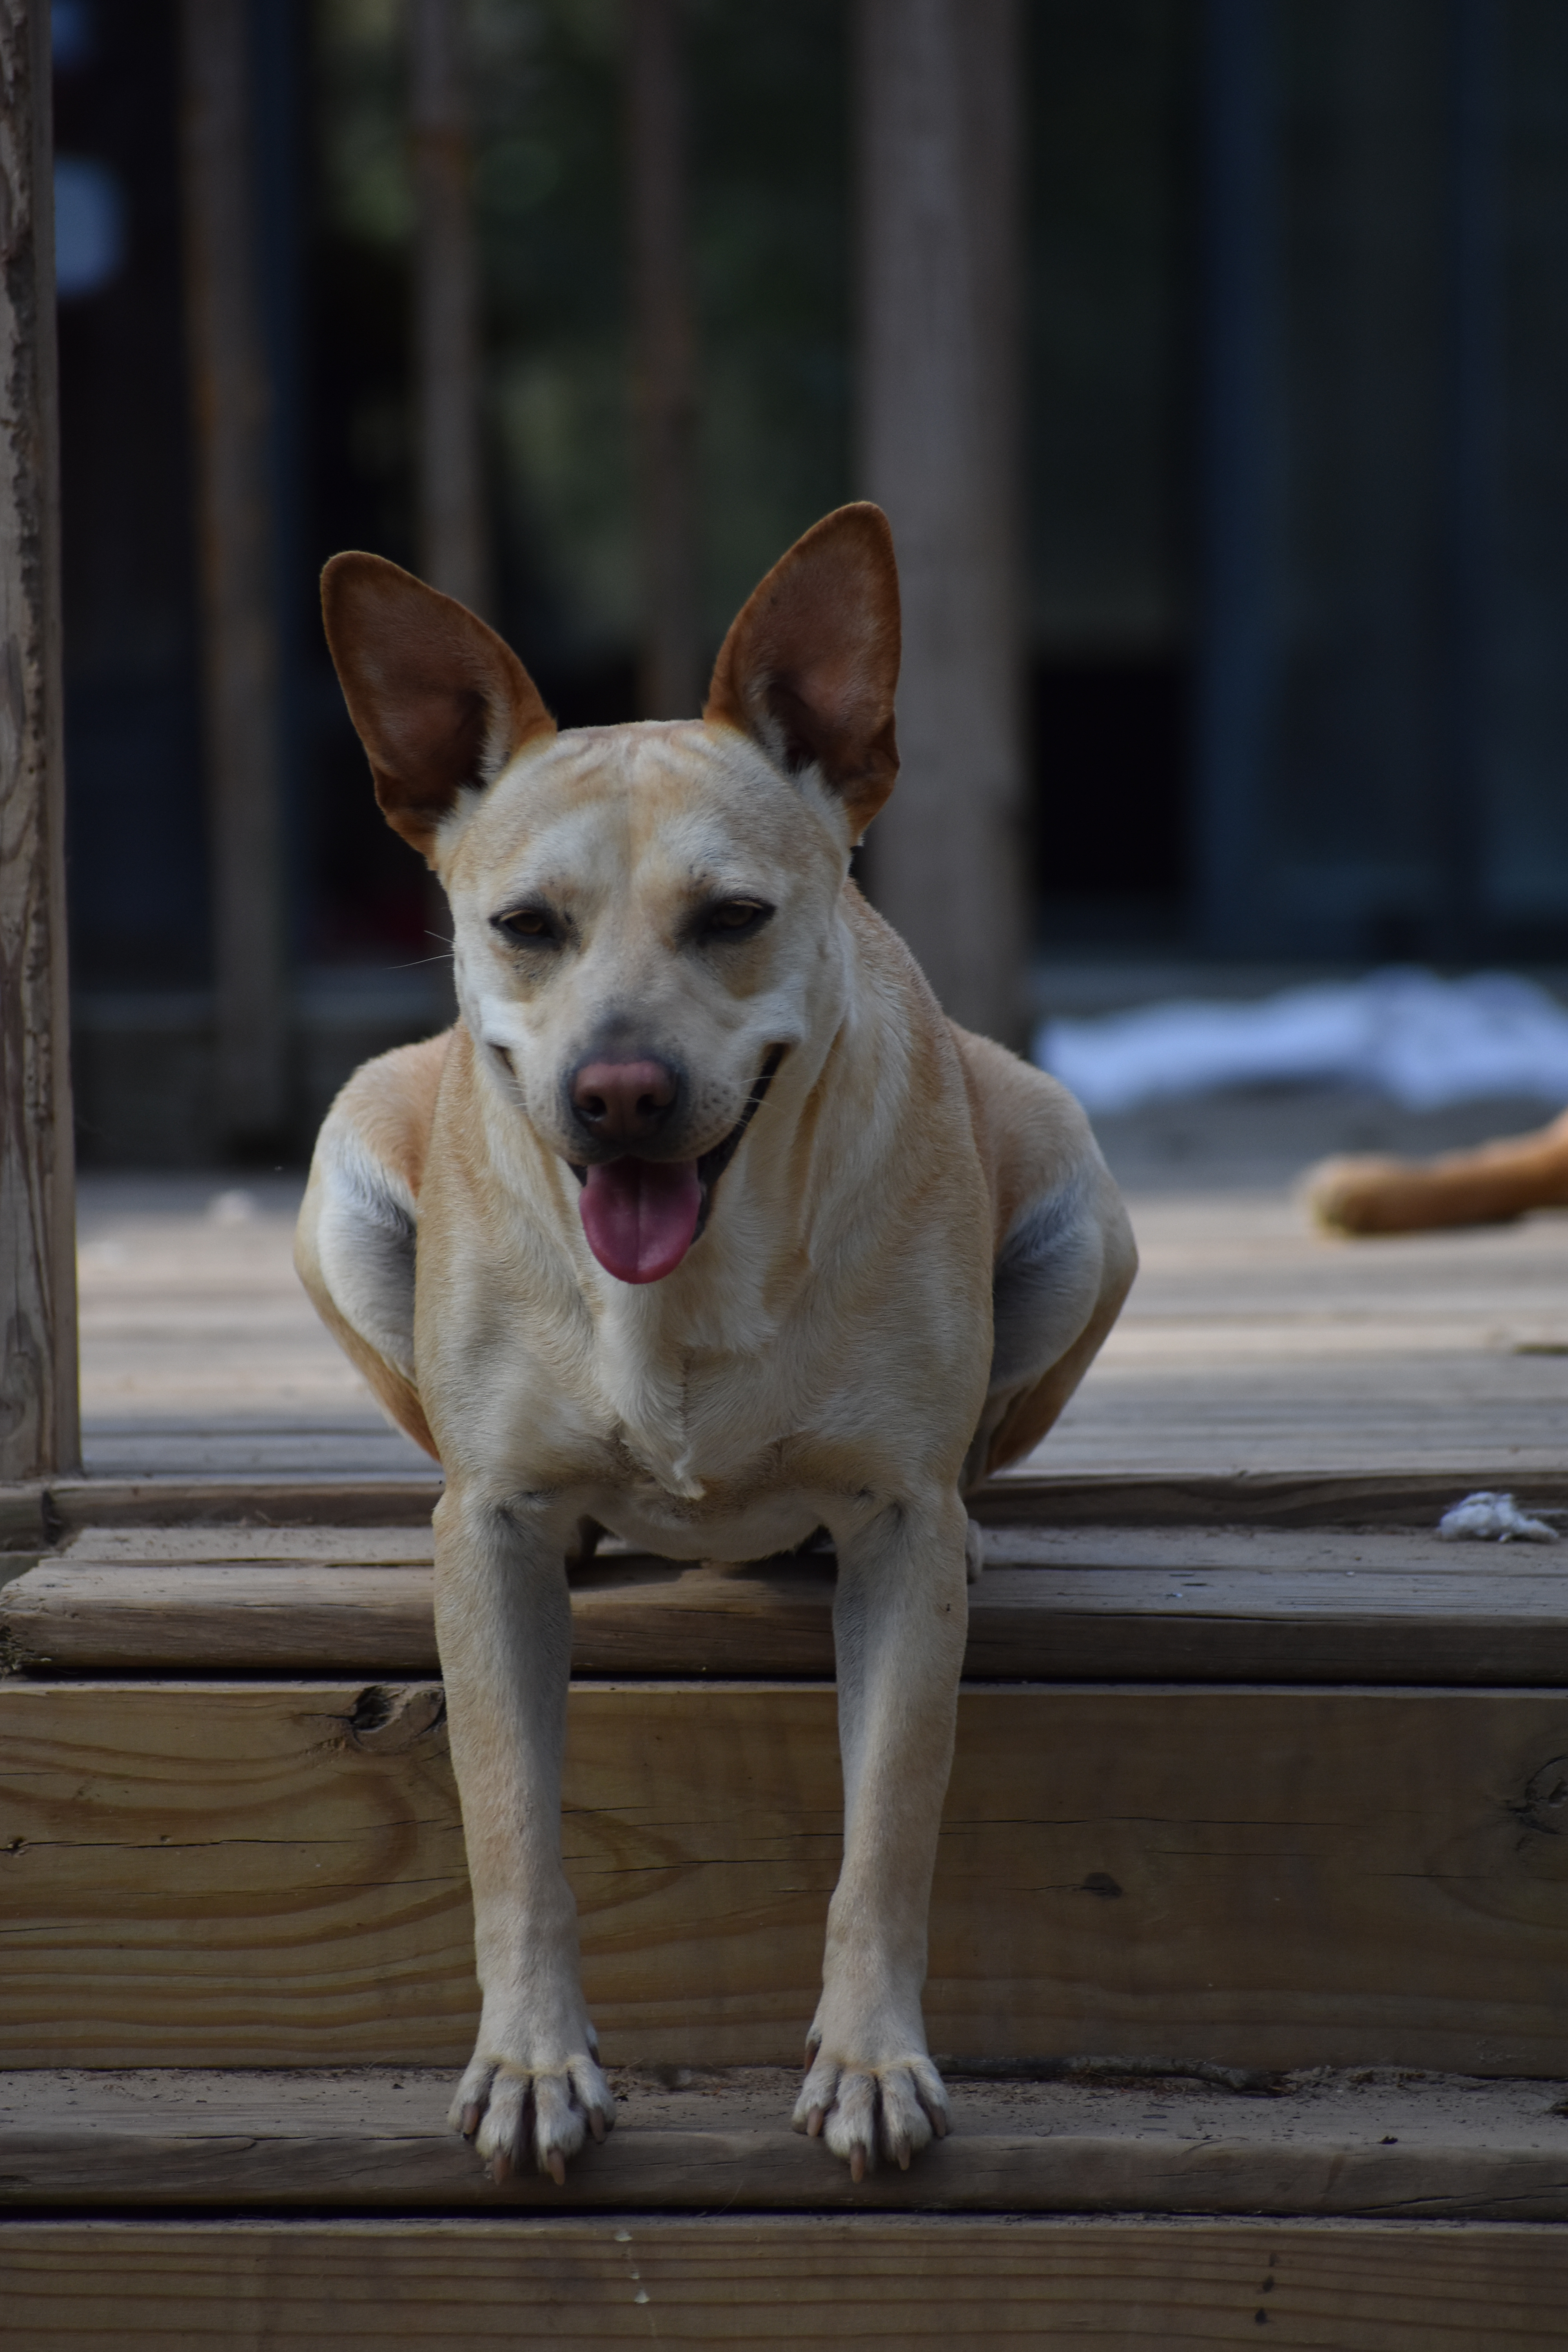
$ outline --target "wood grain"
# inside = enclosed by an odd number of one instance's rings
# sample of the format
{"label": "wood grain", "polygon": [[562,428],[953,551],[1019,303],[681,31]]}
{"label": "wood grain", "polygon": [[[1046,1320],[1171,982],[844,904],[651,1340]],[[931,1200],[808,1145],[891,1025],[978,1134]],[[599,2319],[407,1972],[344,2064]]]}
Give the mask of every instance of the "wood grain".
{"label": "wood grain", "polygon": [[477,2327],[505,2327],[510,2340],[725,2346],[940,2343],[959,2352],[1004,2341],[1048,2343],[1065,2352],[1146,2345],[1166,2352],[1263,2341],[1344,2352],[1521,2351],[1561,2345],[1568,2241],[1562,2232],[1502,2224],[1413,2225],[931,2219],[816,2216],[749,2218],[176,2223],[20,2221],[0,2225],[0,2290],[18,2344],[93,2352],[195,2343],[294,2348],[471,2346]]}
{"label": "wood grain", "polygon": [[31,2069],[0,2076],[0,2194],[7,2210],[115,2213],[160,2211],[855,2210],[1131,2212],[1568,2221],[1568,2121],[1552,2085],[1382,2074],[1288,2079],[1272,2096],[1250,2096],[1175,2077],[1100,2081],[949,2081],[953,2129],[908,2173],[884,2167],[858,2186],[823,2147],[787,2128],[799,2073],[782,2066],[657,2076],[612,2069],[617,2124],[606,2145],[574,2160],[564,2192],[531,2171],[500,2188],[446,2126],[451,2072],[419,2069],[100,2073]]}
{"label": "wood grain", "polygon": [[[1568,1697],[1560,1693],[974,1685],[965,1690],[934,1894],[927,2017],[934,2048],[987,2058],[1107,2053],[1259,2066],[1397,2064],[1495,2074],[1568,2074],[1568,1839],[1560,1832],[1568,1770]],[[12,2064],[448,2063],[463,2055],[474,2009],[461,1833],[434,1685],[10,1683],[0,1687],[1,2055]],[[826,1899],[837,1864],[840,1800],[833,1691],[824,1685],[717,1683],[576,1685],[570,1710],[563,1842],[580,1906],[589,1999],[611,2061],[793,2063],[815,2001]]]}
{"label": "wood grain", "polygon": [[[1010,1473],[988,1483],[970,1501],[971,1515],[985,1527],[1083,1526],[1293,1528],[1384,1526],[1430,1529],[1447,1506],[1475,1486],[1520,1486],[1532,1508],[1568,1511],[1568,1475],[1557,1470],[1521,1477],[1503,1458],[1458,1470],[1396,1474],[1328,1471],[1179,1475],[1130,1473],[1055,1477]],[[84,1478],[0,1485],[0,1547],[28,1549],[41,1528],[50,1540],[91,1528],[237,1525],[354,1528],[426,1525],[441,1492],[440,1477],[417,1469],[392,1476]]]}
{"label": "wood grain", "polygon": [[[1455,1683],[1568,1682],[1568,1578],[1551,1547],[1451,1545],[1406,1530],[1034,1528],[1014,1524],[987,1529],[987,1571],[971,1592],[966,1673],[972,1679],[1100,1678]],[[428,1529],[87,1529],[0,1591],[0,1657],[23,1672],[437,1672]],[[681,1566],[612,1549],[573,1577],[574,1668],[579,1675],[827,1676],[834,1673],[831,1553],[746,1566]]]}
{"label": "wood grain", "polygon": [[79,1463],[73,1199],[72,1104],[68,1064],[56,350],[48,12],[21,0],[0,4],[0,1477],[21,1481]]}
{"label": "wood grain", "polygon": [[[443,1483],[426,1468],[388,1477],[338,1476],[238,1478],[230,1476],[131,1479],[64,1478],[0,1489],[0,1532],[10,1523],[25,1531],[40,1513],[52,1541],[87,1528],[202,1525],[311,1526],[428,1525]],[[26,1549],[32,1538],[25,1533],[20,1547]]]}

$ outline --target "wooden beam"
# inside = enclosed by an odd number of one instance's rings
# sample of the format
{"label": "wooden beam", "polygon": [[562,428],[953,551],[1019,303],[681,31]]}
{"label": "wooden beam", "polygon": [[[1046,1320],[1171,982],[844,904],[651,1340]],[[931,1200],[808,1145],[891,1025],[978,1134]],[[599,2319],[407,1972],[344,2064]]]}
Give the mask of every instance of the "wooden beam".
{"label": "wooden beam", "polygon": [[477,266],[471,213],[464,0],[410,0],[410,106],[416,201],[415,299],[418,433],[419,565],[427,581],[478,613],[488,612],[489,593],[480,431],[480,340]]}
{"label": "wooden beam", "polygon": [[860,487],[889,511],[897,543],[903,597],[904,657],[897,715],[903,764],[898,789],[870,837],[870,881],[874,899],[914,950],[946,1011],[956,1020],[1016,1045],[1025,1033],[1029,893],[1021,720],[1017,351],[1019,12],[1016,0],[858,0],[860,168]]}
{"label": "wooden beam", "polygon": [[[970,1680],[1148,1678],[1178,1680],[1501,1685],[1568,1682],[1568,1594],[1554,1551],[1447,1543],[1408,1531],[1013,1528],[990,1531],[986,1571],[970,1595],[965,1674]],[[15,1673],[438,1674],[427,1529],[84,1530],[60,1556],[26,1563],[0,1590],[0,1657]],[[832,1676],[834,1564],[830,1552],[736,1567],[675,1563],[612,1551],[572,1575],[574,1669],[579,1675]]]}
{"label": "wooden beam", "polygon": [[249,0],[183,0],[184,206],[188,340],[195,425],[208,802],[211,826],[212,927],[216,993],[217,1079],[222,1127],[228,1147],[244,1156],[276,1147],[288,1119],[288,1003],[281,839],[282,760],[272,451],[273,395],[264,321],[251,94],[252,16]]}
{"label": "wooden beam", "polygon": [[[933,2048],[986,2062],[1094,2054],[1237,2067],[1399,2066],[1489,2074],[1568,2075],[1568,2021],[1561,1997],[1568,1843],[1560,1833],[1568,1709],[1563,1691],[1026,1685],[966,1686],[937,1864],[925,2007]],[[477,2009],[463,1840],[437,1685],[288,1681],[34,1683],[0,1682],[0,2063],[38,2065],[450,2063],[466,2058]],[[575,1684],[568,1709],[563,1849],[580,1907],[585,1990],[611,2063],[793,2063],[817,1997],[826,1905],[838,1863],[841,1798],[834,1690],[826,1685],[719,1682]]]}
{"label": "wooden beam", "polygon": [[722,2216],[631,2217],[173,2222],[17,2221],[0,2227],[0,2281],[11,2333],[32,2352],[155,2352],[184,2343],[266,2345],[268,2352],[380,2352],[390,2345],[468,2352],[477,2330],[558,2346],[677,2344],[746,2352],[762,2346],[1047,2343],[1063,2352],[1171,2352],[1261,2340],[1384,2352],[1534,2352],[1561,2342],[1568,2246],[1563,2232],[1523,2225],[1156,2221],[828,2214]]}
{"label": "wooden beam", "polygon": [[617,2120],[609,2142],[574,2163],[564,2192],[529,2169],[500,2188],[445,2124],[453,2082],[447,2069],[156,2070],[97,2074],[30,2068],[0,2076],[0,2179],[10,2212],[297,2211],[877,2210],[1185,2213],[1568,2221],[1568,2126],[1549,2084],[1426,2075],[1411,2081],[1328,2072],[1246,2090],[1134,2069],[1049,2080],[949,2076],[952,2132],[907,2173],[887,2166],[858,2186],[822,2145],[787,2128],[800,2071],[784,2068],[611,2070]]}
{"label": "wooden beam", "polygon": [[641,596],[638,704],[640,716],[657,719],[693,718],[702,700],[696,566],[693,448],[696,406],[694,339],[688,247],[685,104],[680,53],[679,0],[628,0],[628,223],[633,298],[634,378]]}
{"label": "wooden beam", "polygon": [[59,541],[48,9],[25,0],[0,0],[0,203],[6,228],[0,254],[0,635],[7,651],[0,699],[0,1479],[24,1480],[73,1468],[79,1460],[71,1086],[69,1082],[59,619]]}
{"label": "wooden beam", "polygon": [[[1370,1527],[1430,1531],[1444,1509],[1470,1491],[1520,1485],[1520,1472],[1502,1460],[1477,1457],[1440,1472],[1246,1472],[1193,1475],[1112,1471],[1058,1478],[1004,1474],[969,1498],[970,1515],[986,1528],[1054,1527],[1321,1528]],[[0,1487],[0,1551],[36,1551],[87,1528],[233,1526],[365,1528],[427,1525],[442,1488],[438,1473],[416,1469],[387,1475],[148,1477],[137,1479],[64,1477]],[[1568,1514],[1568,1475],[1531,1471],[1521,1491],[1530,1508]]]}

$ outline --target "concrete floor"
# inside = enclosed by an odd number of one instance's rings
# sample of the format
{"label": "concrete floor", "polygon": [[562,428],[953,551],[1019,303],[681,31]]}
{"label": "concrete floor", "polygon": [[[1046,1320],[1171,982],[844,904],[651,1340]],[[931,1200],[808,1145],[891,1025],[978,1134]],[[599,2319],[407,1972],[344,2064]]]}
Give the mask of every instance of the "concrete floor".
{"label": "concrete floor", "polygon": [[[1034,1466],[1059,1471],[1424,1468],[1518,1479],[1562,1465],[1568,1425],[1568,1213],[1478,1233],[1346,1244],[1314,1234],[1291,1196],[1291,1181],[1312,1157],[1342,1148],[1434,1149],[1541,1121],[1545,1106],[1495,1103],[1415,1119],[1356,1095],[1297,1093],[1227,1097],[1099,1123],[1106,1152],[1129,1194],[1143,1268],[1118,1329]],[[320,1327],[291,1271],[289,1240],[299,1178],[86,1176],[79,1193],[82,1372],[87,1466],[100,1475],[423,1470],[424,1456],[384,1423],[359,1378]]]}

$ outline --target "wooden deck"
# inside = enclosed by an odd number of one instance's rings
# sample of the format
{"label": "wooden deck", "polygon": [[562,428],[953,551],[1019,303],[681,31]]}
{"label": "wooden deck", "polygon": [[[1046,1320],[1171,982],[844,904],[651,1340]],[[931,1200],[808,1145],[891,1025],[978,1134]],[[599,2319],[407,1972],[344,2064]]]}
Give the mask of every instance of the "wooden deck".
{"label": "wooden deck", "polygon": [[[1568,1424],[1568,1213],[1478,1233],[1350,1244],[1316,1236],[1283,1183],[1234,1185],[1222,1167],[1191,1186],[1130,1191],[1143,1265],[1124,1316],[1078,1398],[1030,1467],[1054,1475],[1344,1471],[1509,1474],[1521,1483],[1562,1467]],[[317,1321],[292,1273],[289,1244],[299,1185],[279,1178],[228,1189],[213,1181],[93,1178],[84,1181],[80,1206],[83,1391],[87,1467],[100,1475],[421,1471],[425,1457],[383,1422],[363,1384]]]}
{"label": "wooden deck", "polygon": [[673,1568],[612,1545],[574,1582],[564,1847],[622,2126],[556,2189],[530,2176],[498,2189],[440,2119],[475,2014],[469,1905],[431,1622],[433,1465],[388,1429],[299,1292],[288,1260],[295,1184],[89,1180],[80,1207],[87,1476],[0,1495],[0,2296],[19,2342],[166,2351],[184,2341],[452,2345],[521,2314],[539,2340],[870,2343],[1208,2346],[1268,2336],[1339,2352],[1556,2344],[1568,2274],[1568,1549],[1438,1543],[1436,1515],[1470,1485],[1508,1485],[1568,1528],[1568,1217],[1476,1234],[1349,1246],[1318,1239],[1290,1202],[1282,1152],[1202,1152],[1168,1119],[1165,1153],[1125,1154],[1145,1270],[1103,1359],[1039,1455],[975,1501],[985,1535],[932,1913],[927,2020],[953,2085],[955,2132],[912,2168],[860,2184],[785,2127],[799,2035],[813,2005],[841,1806],[831,1684],[831,1557]]}

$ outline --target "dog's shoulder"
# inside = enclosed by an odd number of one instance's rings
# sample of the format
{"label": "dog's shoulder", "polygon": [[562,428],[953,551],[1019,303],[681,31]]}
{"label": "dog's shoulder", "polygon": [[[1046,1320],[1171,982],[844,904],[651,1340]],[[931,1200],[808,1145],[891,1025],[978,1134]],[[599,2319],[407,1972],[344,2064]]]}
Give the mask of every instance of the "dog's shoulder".
{"label": "dog's shoulder", "polygon": [[363,1065],[341,1091],[330,1116],[331,1124],[351,1129],[368,1158],[396,1179],[415,1203],[422,1189],[443,1080],[450,1062],[461,1061],[468,1043],[460,1024],[429,1039],[388,1052]]}
{"label": "dog's shoulder", "polygon": [[440,1093],[456,1033],[450,1030],[422,1043],[397,1048],[362,1066],[339,1093],[321,1129],[296,1234],[295,1265],[320,1310],[341,1320],[406,1381],[412,1379],[414,1276],[419,1198],[427,1164]]}
{"label": "dog's shoulder", "polygon": [[991,1196],[998,1246],[1040,1196],[1058,1193],[1089,1168],[1100,1173],[1101,1162],[1088,1118],[1074,1097],[1058,1081],[992,1040],[948,1023],[963,1073],[976,1145]]}

